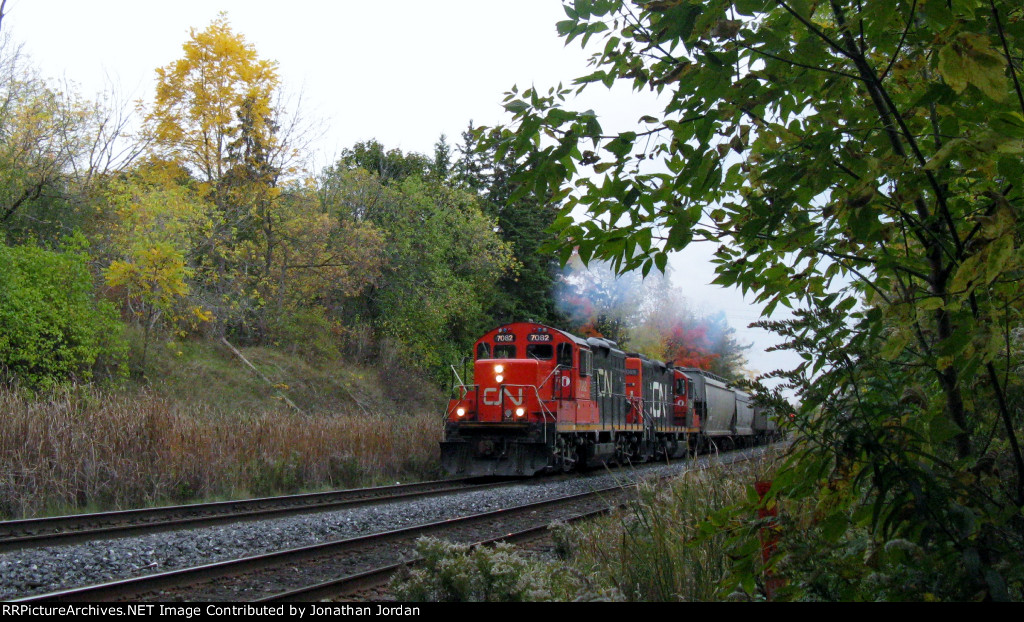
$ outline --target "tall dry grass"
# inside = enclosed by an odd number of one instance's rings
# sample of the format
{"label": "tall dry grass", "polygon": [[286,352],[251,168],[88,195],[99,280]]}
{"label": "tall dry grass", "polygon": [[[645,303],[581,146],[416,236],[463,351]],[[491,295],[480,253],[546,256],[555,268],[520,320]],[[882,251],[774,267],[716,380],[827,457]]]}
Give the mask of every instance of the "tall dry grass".
{"label": "tall dry grass", "polygon": [[307,416],[284,410],[246,413],[216,411],[207,406],[174,402],[154,394],[109,392],[89,387],[74,387],[31,398],[0,387],[0,517],[12,518],[83,509],[97,510],[211,498],[284,493],[302,489],[361,485],[436,473],[441,426],[436,413],[381,415],[349,414]]}
{"label": "tall dry grass", "polygon": [[725,466],[717,464],[705,469],[690,471],[664,485],[640,484],[636,499],[627,511],[576,526],[562,527],[556,536],[561,552],[576,569],[595,584],[629,601],[708,601],[722,599],[723,580],[728,575],[730,560],[726,532],[704,532],[702,527],[710,515],[740,503],[747,498],[748,490],[755,480],[770,478],[775,466],[772,459],[759,459],[740,465]]}

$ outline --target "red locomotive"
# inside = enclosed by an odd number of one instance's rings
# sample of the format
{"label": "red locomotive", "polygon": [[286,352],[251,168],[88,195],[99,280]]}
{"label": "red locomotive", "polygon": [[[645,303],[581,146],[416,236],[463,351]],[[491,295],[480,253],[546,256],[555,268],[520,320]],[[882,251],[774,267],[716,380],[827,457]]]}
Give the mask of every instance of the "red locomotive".
{"label": "red locomotive", "polygon": [[[442,464],[448,473],[461,476],[530,475],[545,471],[564,470],[610,462],[625,463],[684,456],[719,437],[727,437],[731,442],[755,436],[749,397],[729,387],[724,380],[701,370],[680,368],[636,354],[626,354],[612,341],[594,338],[584,339],[558,329],[531,322],[517,322],[491,330],[475,342],[473,384],[457,384],[458,395],[448,403],[445,437],[441,444]],[[762,425],[774,432],[774,421],[761,416]]]}

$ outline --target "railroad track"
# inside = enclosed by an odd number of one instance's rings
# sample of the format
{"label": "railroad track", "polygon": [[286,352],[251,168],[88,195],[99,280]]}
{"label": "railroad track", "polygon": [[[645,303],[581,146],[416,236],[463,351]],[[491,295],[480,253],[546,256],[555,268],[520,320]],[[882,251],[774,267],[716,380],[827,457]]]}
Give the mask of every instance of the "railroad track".
{"label": "railroad track", "polygon": [[100,539],[112,539],[173,530],[195,528],[240,521],[273,518],[404,500],[427,496],[434,496],[511,485],[517,482],[508,482],[481,484],[464,480],[438,480],[418,483],[210,503],[162,507],[0,522],[0,553],[21,549],[71,544]]}
{"label": "railroad track", "polygon": [[[73,602],[118,600],[267,601],[307,600],[332,597],[384,584],[398,568],[411,562],[402,558],[412,547],[414,540],[422,535],[443,534],[447,539],[472,543],[529,539],[543,533],[554,520],[582,520],[620,506],[636,482],[625,482],[581,493],[379,533],[128,579],[27,597],[13,602]],[[735,455],[721,460],[732,463],[752,459],[747,455]],[[711,461],[704,458],[702,469]]]}
{"label": "railroad track", "polygon": [[467,533],[472,541],[479,540],[480,528],[494,530],[501,534],[507,533],[506,523],[513,516],[529,515],[538,526],[545,526],[559,516],[558,506],[579,502],[589,502],[606,506],[600,499],[602,495],[623,490],[624,486],[617,485],[585,493],[563,497],[363,536],[139,577],[34,596],[11,602],[80,602],[128,599],[193,600],[250,600],[282,591],[289,577],[280,575],[294,574],[294,564],[316,564],[331,576],[352,574],[351,569],[363,566],[374,567],[381,555],[375,549],[384,546],[397,553],[396,543],[410,545],[419,536],[443,533],[450,537],[457,531]]}
{"label": "railroad track", "polygon": [[[419,558],[413,558],[392,564],[380,566],[366,571],[300,587],[257,599],[253,602],[268,604],[294,602],[308,602],[334,599],[357,598],[364,596],[359,600],[374,600],[379,594],[378,589],[389,584],[395,574],[418,564],[423,560]],[[536,525],[499,535],[472,543],[471,548],[491,546],[501,542],[519,544],[546,537],[550,531],[550,522],[542,525]],[[608,514],[615,509],[622,509],[628,506],[626,500],[618,503],[560,518],[561,522],[568,524],[585,521]],[[726,459],[725,464],[731,464],[752,460],[758,456],[746,455],[739,455]],[[662,480],[678,477],[681,473],[657,477]],[[708,468],[710,459],[698,466],[697,470]]]}
{"label": "railroad track", "polygon": [[[409,560],[378,567],[356,574],[341,577],[256,599],[255,603],[266,603],[309,602],[356,596],[362,593],[373,593],[375,589],[387,585],[395,574],[420,563],[421,559],[416,558]],[[545,537],[550,533],[550,524],[529,527],[472,543],[471,548],[490,546],[500,543],[520,544]],[[560,519],[563,523],[570,524],[587,520],[608,514],[614,509],[626,507],[626,503],[620,503]]]}

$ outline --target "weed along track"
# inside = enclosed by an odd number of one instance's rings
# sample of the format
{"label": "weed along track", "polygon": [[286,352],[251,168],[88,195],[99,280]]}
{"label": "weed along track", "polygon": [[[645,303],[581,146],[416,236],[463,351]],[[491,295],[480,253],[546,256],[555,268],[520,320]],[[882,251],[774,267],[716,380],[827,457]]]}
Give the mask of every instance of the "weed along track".
{"label": "weed along track", "polygon": [[[334,514],[318,514],[314,519],[349,525],[367,518],[372,524],[368,533],[331,538],[316,536],[310,542],[295,546],[297,538],[282,538],[270,550],[202,563],[192,563],[162,572],[135,572],[128,576],[102,582],[102,576],[82,577],[77,585],[30,595],[9,593],[0,597],[24,596],[22,602],[192,600],[205,601],[310,600],[379,589],[400,566],[407,563],[416,538],[427,534],[465,544],[534,538],[544,534],[551,522],[578,520],[605,512],[626,502],[640,478],[667,477],[680,473],[685,466],[703,468],[712,458],[705,457],[683,465],[659,466],[590,477],[472,486],[457,494],[446,491],[442,494],[341,511]],[[285,519],[210,529],[229,530],[256,527],[284,530],[278,523],[314,518],[294,517]],[[193,531],[170,534],[156,534],[147,538],[175,536],[165,546],[180,546],[176,539],[192,537]],[[749,459],[750,451],[721,456],[723,463]],[[20,552],[40,556],[61,549],[55,548]],[[0,569],[10,568],[9,556],[1,556]],[[101,546],[133,543],[132,538]],[[244,536],[218,534],[229,539]],[[393,526],[400,518],[406,523]]]}
{"label": "weed along track", "polygon": [[468,479],[455,480],[441,480],[410,484],[209,503],[0,522],[0,552],[35,547],[41,547],[133,536],[142,534],[208,526],[239,521],[278,517],[395,501],[431,495],[440,495],[495,486],[500,484],[475,484]]}

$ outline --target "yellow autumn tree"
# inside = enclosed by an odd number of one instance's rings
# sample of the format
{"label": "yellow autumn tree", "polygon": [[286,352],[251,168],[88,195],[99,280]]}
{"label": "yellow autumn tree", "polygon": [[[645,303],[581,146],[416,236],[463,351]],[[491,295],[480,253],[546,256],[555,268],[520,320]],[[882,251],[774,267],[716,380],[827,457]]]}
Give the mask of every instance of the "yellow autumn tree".
{"label": "yellow autumn tree", "polygon": [[199,196],[216,208],[209,211],[211,222],[208,239],[198,247],[202,250],[193,259],[197,277],[194,281],[221,323],[219,330],[243,329],[261,314],[267,295],[265,282],[281,245],[280,191],[277,187],[287,150],[278,139],[279,121],[273,103],[279,84],[276,63],[260,58],[254,46],[233,30],[223,12],[204,31],[193,29],[183,47],[183,57],[157,70],[156,98],[146,118],[147,129],[160,158],[181,164],[198,183]]}
{"label": "yellow autumn tree", "polygon": [[207,205],[196,197],[188,188],[179,184],[172,178],[173,169],[158,162],[139,167],[131,176],[110,182],[105,189],[105,199],[115,216],[110,226],[108,247],[115,255],[105,273],[106,284],[121,294],[123,306],[142,325],[144,333],[143,351],[140,365],[144,365],[146,353],[153,329],[163,320],[169,325],[192,326],[212,319],[211,314],[200,306],[188,303],[186,298],[190,291],[188,280],[193,274],[187,259],[196,252],[196,247],[209,239],[212,223]]}
{"label": "yellow autumn tree", "polygon": [[279,84],[277,63],[259,58],[255,47],[231,29],[226,14],[221,13],[204,31],[190,30],[190,38],[183,46],[184,56],[168,65],[157,69],[157,90],[153,109],[147,116],[147,124],[154,142],[167,158],[181,162],[203,182],[210,184],[221,180],[230,169],[229,154],[231,144],[237,141],[242,130],[242,115],[251,126],[247,129],[267,146],[272,146],[274,139],[270,124],[273,95]]}
{"label": "yellow autumn tree", "polygon": [[143,325],[144,337],[140,366],[144,366],[152,329],[163,313],[171,309],[176,301],[189,293],[185,279],[189,272],[178,250],[168,243],[158,243],[146,248],[137,248],[129,260],[114,260],[106,271],[106,278],[108,285],[125,291],[130,302],[137,307],[135,313]]}

